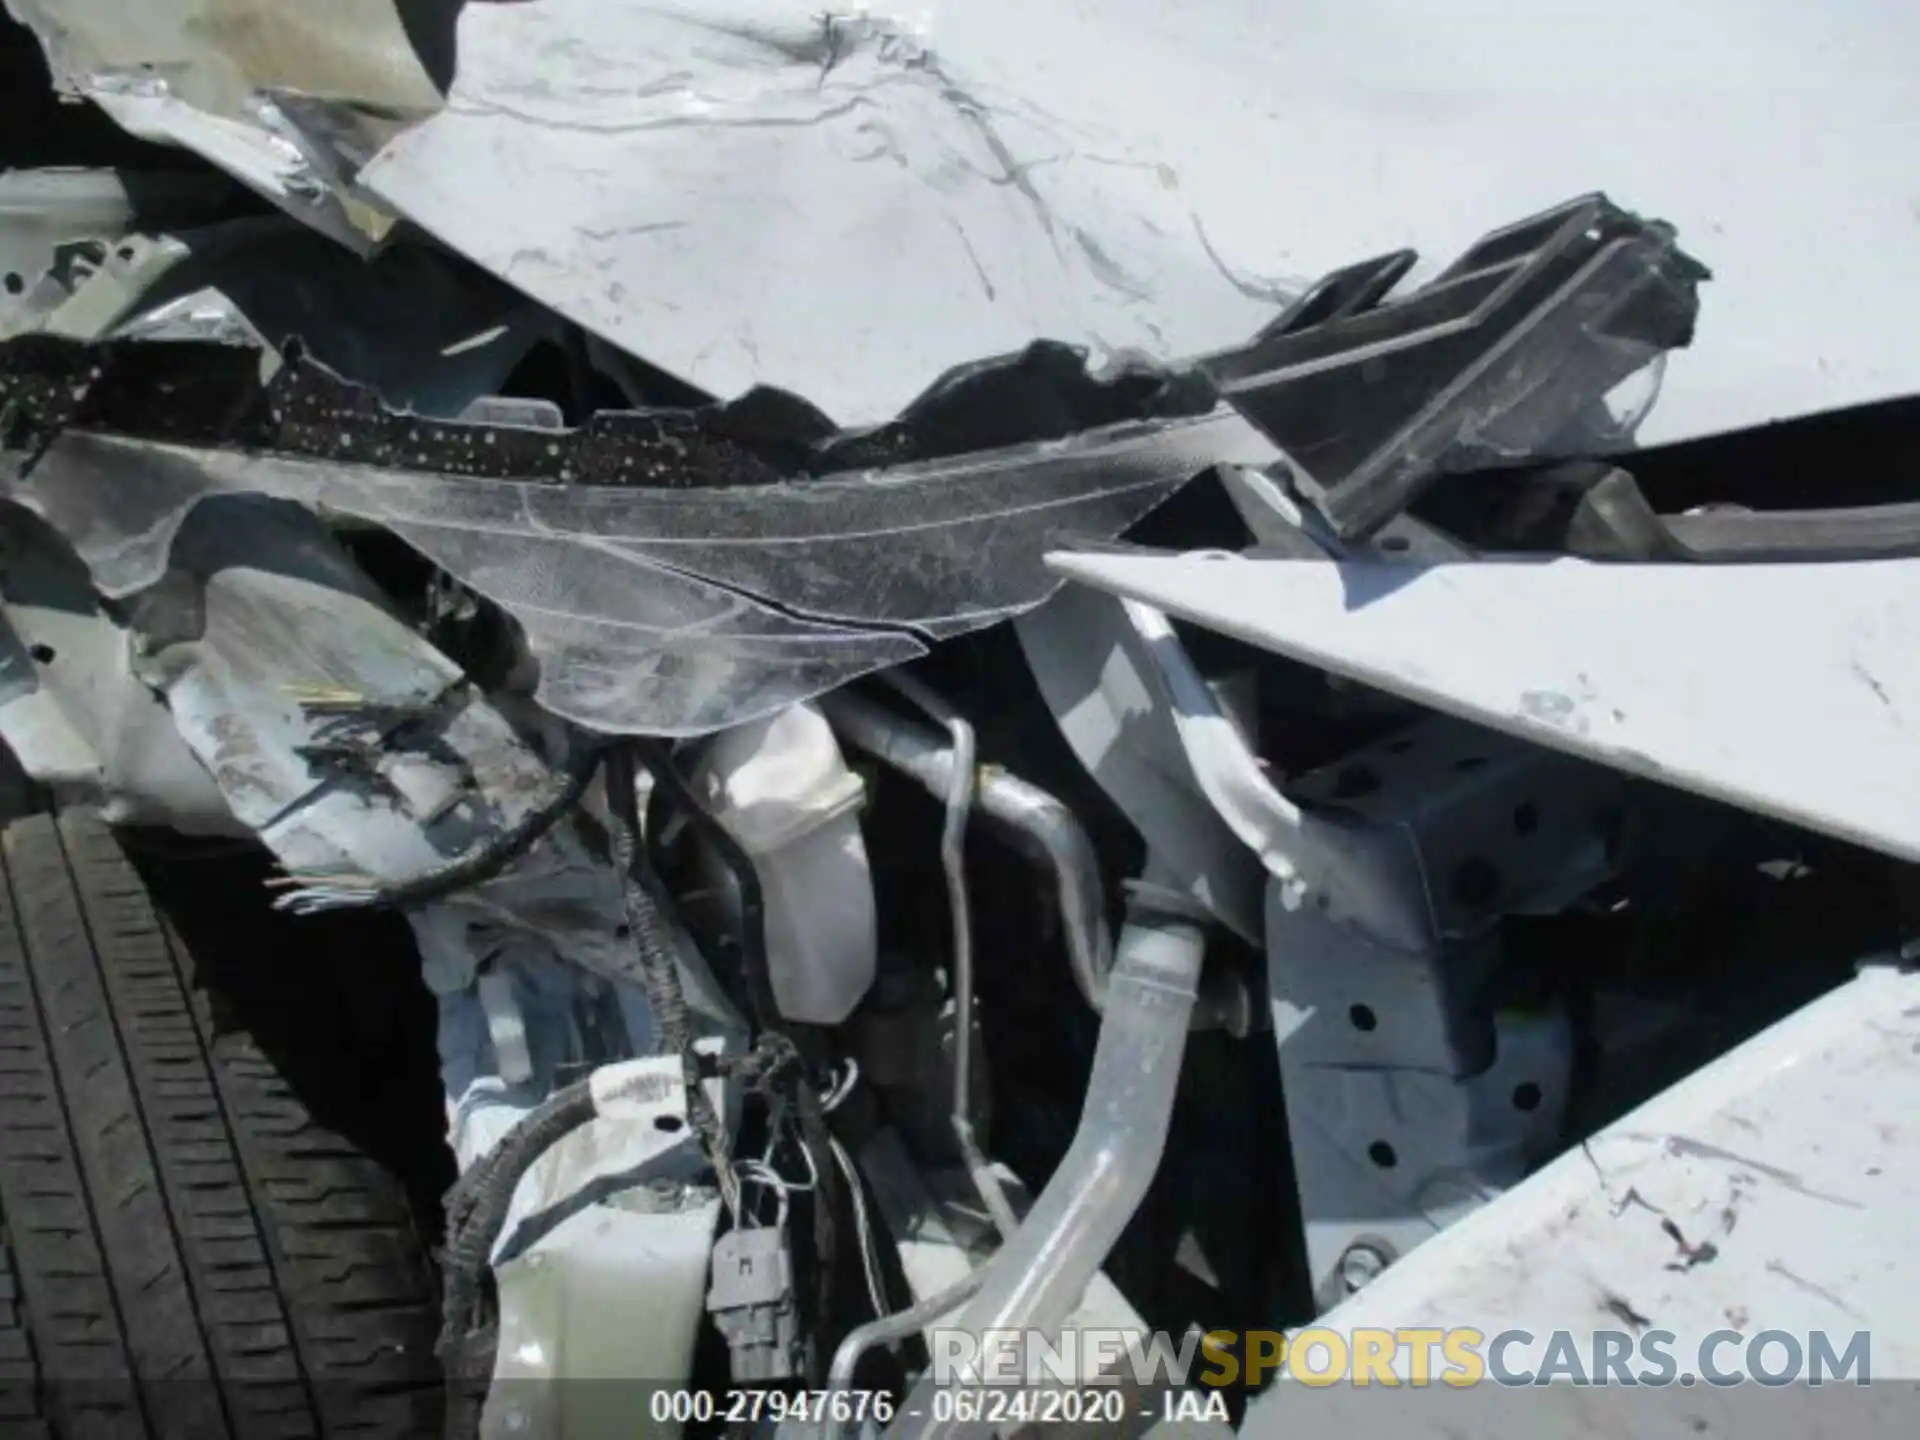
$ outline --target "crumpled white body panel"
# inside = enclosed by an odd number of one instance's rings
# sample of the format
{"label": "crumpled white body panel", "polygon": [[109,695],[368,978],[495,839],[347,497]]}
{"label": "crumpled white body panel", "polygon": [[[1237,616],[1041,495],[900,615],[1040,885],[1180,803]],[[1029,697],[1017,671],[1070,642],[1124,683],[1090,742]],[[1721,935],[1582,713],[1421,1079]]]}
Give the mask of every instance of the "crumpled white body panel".
{"label": "crumpled white body panel", "polygon": [[722,397],[763,382],[803,393],[846,425],[888,419],[947,367],[1044,337],[1173,357],[1243,342],[1305,280],[1364,255],[1413,244],[1433,270],[1485,231],[1593,188],[1669,221],[1715,270],[1696,347],[1676,358],[1643,440],[1676,438],[1920,390],[1920,361],[1894,297],[1916,290],[1920,99],[1901,71],[1920,39],[1920,16],[1890,0],[1580,6],[1398,0],[1361,7],[1240,0],[979,0],[882,6],[824,26],[816,0],[542,0],[467,6],[460,21],[456,80],[446,109],[392,141],[364,176],[380,199],[595,332]]}
{"label": "crumpled white body panel", "polygon": [[1912,736],[1920,705],[1920,560],[1726,566],[1597,564],[1577,559],[1486,561],[1430,567],[1196,554],[1054,554],[1047,561],[1058,572],[1227,635],[1554,749],[1802,825],[1908,860],[1920,860],[1920,765]]}
{"label": "crumpled white body panel", "polygon": [[815,0],[746,0],[704,5],[542,0],[534,5],[470,6],[462,16],[457,77],[445,110],[390,144],[363,173],[363,184],[386,204],[605,338],[723,398],[766,383],[804,394],[845,425],[889,420],[946,368],[1050,338],[1171,357],[1250,336],[1289,293],[1263,282],[1229,279],[1209,257],[1176,170],[1110,132],[1062,117],[1046,87],[999,74],[997,52],[943,48],[949,15],[823,22]]}
{"label": "crumpled white body panel", "polygon": [[532,0],[464,5],[449,45],[446,5],[393,11],[393,0],[363,0],[321,40],[300,0],[167,0],[130,15],[117,0],[4,0],[46,40],[63,81],[137,132],[192,147],[346,244],[366,245],[351,209],[305,156],[298,123],[262,92],[277,89],[369,108],[393,124],[434,109],[429,70],[455,76],[444,108],[400,131],[362,175],[367,192],[589,329],[723,398],[761,382],[796,390],[848,426],[888,419],[946,368],[1046,338],[1172,358],[1243,343],[1290,293],[1335,266],[1407,245],[1426,257],[1414,284],[1489,230],[1593,189],[1678,226],[1684,243],[1714,268],[1698,340],[1673,360],[1664,397],[1640,437],[1655,443],[1920,391],[1907,296],[1920,291],[1920,95],[1905,74],[1920,46],[1920,13],[1897,0],[1610,1],[1600,6],[1496,0],[1378,0],[1366,6],[1295,0],[897,0],[824,17],[818,0]]}
{"label": "crumpled white body panel", "polygon": [[[1529,1334],[1502,1354],[1505,1366],[1543,1378],[1522,1392],[1488,1382],[1456,1390],[1435,1361],[1431,1389],[1411,1382],[1409,1344],[1387,1359],[1404,1389],[1373,1384],[1299,1385],[1288,1373],[1251,1404],[1239,1434],[1247,1440],[1344,1433],[1426,1440],[1467,1434],[1492,1440],[1630,1435],[1639,1440],[1692,1440],[1699,1436],[1888,1436],[1911,1433],[1911,1377],[1920,1361],[1915,1255],[1920,1252],[1920,1176],[1911,1142],[1913,1106],[1920,1101],[1920,977],[1878,963],[1609,1126],[1400,1262],[1317,1323],[1348,1337],[1361,1328],[1472,1325],[1490,1339],[1510,1330]],[[1703,1358],[1736,1372],[1758,1333],[1790,1331],[1809,1353],[1818,1334],[1840,1355],[1860,1332],[1870,1332],[1870,1366],[1812,1384],[1723,1386],[1696,1370],[1705,1341],[1723,1331],[1739,1333]],[[1547,1382],[1551,1337],[1570,1331],[1580,1372],[1593,1377],[1593,1335],[1665,1332],[1679,1385]],[[1780,1341],[1760,1363],[1779,1365]],[[1646,1318],[1631,1329],[1619,1312]]]}

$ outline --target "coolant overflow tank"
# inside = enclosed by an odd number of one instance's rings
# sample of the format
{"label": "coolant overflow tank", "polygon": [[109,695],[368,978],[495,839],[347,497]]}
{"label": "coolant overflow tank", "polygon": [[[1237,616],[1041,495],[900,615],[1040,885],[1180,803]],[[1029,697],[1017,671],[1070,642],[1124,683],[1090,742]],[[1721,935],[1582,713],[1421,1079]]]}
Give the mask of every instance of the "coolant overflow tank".
{"label": "coolant overflow tank", "polygon": [[[724,731],[708,748],[691,780],[715,817],[755,861],[764,894],[766,936],[772,993],[782,1015],[790,1021],[831,1026],[845,1020],[872,986],[876,961],[876,918],[869,862],[858,821],[865,786],[846,764],[826,718],[814,706],[799,703],[767,718]],[[740,912],[738,889],[717,854],[708,849],[702,859],[737,925]]]}

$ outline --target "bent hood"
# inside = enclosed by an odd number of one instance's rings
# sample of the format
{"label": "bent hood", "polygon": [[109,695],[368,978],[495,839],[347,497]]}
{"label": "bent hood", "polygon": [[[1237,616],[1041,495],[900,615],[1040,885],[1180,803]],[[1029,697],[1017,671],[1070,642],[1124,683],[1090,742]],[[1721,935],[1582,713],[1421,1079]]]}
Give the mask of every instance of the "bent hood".
{"label": "bent hood", "polygon": [[403,6],[362,0],[327,44],[274,43],[302,32],[292,0],[158,0],[130,27],[106,0],[6,0],[45,40],[59,76],[140,133],[189,145],[341,240],[368,246],[401,216],[596,334],[723,400],[764,384],[806,395],[843,426],[886,420],[955,364],[1045,339],[1168,360],[1239,344],[1310,278],[1355,256],[1419,244],[1431,256],[1452,254],[1492,224],[1588,187],[1623,193],[1714,247],[1720,321],[1675,367],[1642,439],[1657,443],[1916,391],[1920,362],[1888,298],[1915,288],[1913,153],[1920,153],[1920,102],[1900,72],[1920,21],[1890,0],[1834,8],[1802,0],[1681,7],[1629,0],[1575,12],[1486,1],[1273,7],[1258,0],[1001,0],[885,5],[824,17],[814,0],[569,0]]}

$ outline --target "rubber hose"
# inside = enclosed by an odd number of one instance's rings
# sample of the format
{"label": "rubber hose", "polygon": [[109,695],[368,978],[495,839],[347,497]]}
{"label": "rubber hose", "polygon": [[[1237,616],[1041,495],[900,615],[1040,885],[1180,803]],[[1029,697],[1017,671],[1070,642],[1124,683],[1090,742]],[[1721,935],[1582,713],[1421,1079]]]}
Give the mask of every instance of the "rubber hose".
{"label": "rubber hose", "polygon": [[498,1143],[448,1194],[448,1241],[442,1261],[444,1276],[442,1346],[456,1344],[480,1299],[483,1278],[504,1225],[518,1184],[532,1165],[558,1141],[590,1121],[596,1113],[589,1080],[581,1080],[556,1092],[519,1120]]}

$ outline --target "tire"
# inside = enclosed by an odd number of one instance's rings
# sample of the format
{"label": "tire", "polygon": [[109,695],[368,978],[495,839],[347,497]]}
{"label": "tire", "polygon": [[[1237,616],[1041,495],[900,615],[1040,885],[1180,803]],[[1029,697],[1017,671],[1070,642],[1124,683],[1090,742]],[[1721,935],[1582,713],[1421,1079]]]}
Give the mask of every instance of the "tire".
{"label": "tire", "polygon": [[[0,1356],[0,1435],[216,1437],[393,1436],[437,1433],[443,1396],[433,1348],[438,1321],[437,1284],[403,1187],[361,1151],[317,1122],[249,1034],[215,1027],[214,1008],[174,927],[158,917],[146,885],[113,832],[91,811],[13,819],[0,838]],[[268,950],[243,957],[258,968],[291,961]],[[334,1062],[366,1065],[345,1038]]]}

